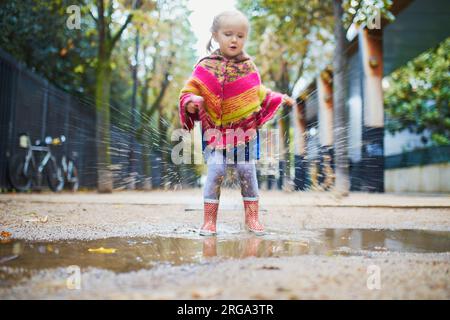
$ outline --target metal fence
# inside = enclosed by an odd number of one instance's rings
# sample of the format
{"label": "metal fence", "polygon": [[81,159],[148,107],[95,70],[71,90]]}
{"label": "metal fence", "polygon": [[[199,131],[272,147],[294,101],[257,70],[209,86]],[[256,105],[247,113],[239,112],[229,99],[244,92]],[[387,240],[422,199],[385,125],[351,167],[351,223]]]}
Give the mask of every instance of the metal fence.
{"label": "metal fence", "polygon": [[9,188],[8,169],[9,158],[19,150],[19,135],[27,132],[33,144],[36,140],[43,140],[47,136],[57,137],[63,135],[68,139],[62,146],[53,148],[52,152],[59,158],[64,154],[74,158],[79,170],[80,186],[91,188],[96,186],[96,160],[95,137],[95,110],[93,106],[85,103],[58,88],[26,69],[24,65],[17,62],[8,54],[0,49],[0,188]]}
{"label": "metal fence", "polygon": [[[80,99],[56,87],[27,69],[23,64],[19,63],[7,53],[0,49],[0,189],[11,189],[8,174],[8,165],[10,157],[19,150],[19,135],[25,133],[29,134],[32,144],[37,140],[44,140],[46,136],[58,137],[62,135],[66,136],[66,141],[62,146],[52,148],[52,152],[60,159],[64,154],[75,159],[80,178],[80,187],[89,188],[95,188],[97,183],[96,134],[95,106],[84,99]],[[126,187],[129,176],[129,151],[130,132],[126,132],[115,125],[111,125],[111,149],[116,151],[112,153],[114,188],[121,188]],[[144,181],[153,188],[157,188],[167,184],[161,175],[161,157],[155,150],[146,155],[142,155],[142,144],[136,141],[133,145],[134,153],[138,155],[134,166],[136,187],[141,187],[145,185]],[[178,181],[182,181],[184,186],[192,186],[196,184],[197,179],[191,168],[177,168],[180,177],[176,177]],[[148,157],[150,177],[144,176],[143,156]]]}
{"label": "metal fence", "polygon": [[403,168],[415,166],[420,166],[443,163],[450,163],[450,146],[436,146],[434,147],[425,148],[399,154],[384,157],[385,167],[386,170],[390,169]]}

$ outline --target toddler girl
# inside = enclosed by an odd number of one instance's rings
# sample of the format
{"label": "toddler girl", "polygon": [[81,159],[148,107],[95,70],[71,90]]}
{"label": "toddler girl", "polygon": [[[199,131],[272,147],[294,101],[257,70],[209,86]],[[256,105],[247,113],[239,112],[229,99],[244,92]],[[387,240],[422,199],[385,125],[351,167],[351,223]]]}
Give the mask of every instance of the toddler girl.
{"label": "toddler girl", "polygon": [[[215,16],[211,30],[212,35],[207,47],[210,55],[201,59],[196,65],[192,75],[181,91],[179,109],[182,126],[191,131],[195,121],[200,121],[204,143],[204,153],[208,171],[203,193],[204,201],[204,223],[200,230],[201,235],[215,235],[221,185],[225,177],[227,167],[233,167],[238,173],[245,210],[245,225],[248,230],[258,235],[264,234],[264,228],[258,218],[258,186],[256,173],[255,160],[259,159],[259,135],[257,129],[273,117],[281,104],[292,106],[296,101],[286,95],[271,91],[262,85],[259,73],[252,59],[245,53],[244,48],[249,32],[249,21],[241,11],[227,11]],[[220,47],[211,53],[211,42],[213,38]],[[245,161],[236,162],[237,157],[241,160],[245,156]],[[230,154],[233,161],[230,165]]]}

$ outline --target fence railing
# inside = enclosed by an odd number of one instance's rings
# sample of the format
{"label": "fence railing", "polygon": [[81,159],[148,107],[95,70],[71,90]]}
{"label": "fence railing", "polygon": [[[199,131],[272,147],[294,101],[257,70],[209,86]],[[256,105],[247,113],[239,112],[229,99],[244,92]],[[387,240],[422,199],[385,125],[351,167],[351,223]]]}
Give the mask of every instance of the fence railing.
{"label": "fence railing", "polygon": [[[33,143],[36,139],[42,140],[47,136],[57,137],[63,135],[67,138],[63,146],[54,150],[57,158],[64,154],[75,158],[80,180],[80,187],[89,188],[95,188],[97,183],[96,134],[95,106],[86,99],[80,99],[58,88],[29,70],[22,64],[16,61],[11,55],[0,49],[0,189],[6,189],[11,188],[8,177],[8,160],[19,149],[19,134],[27,133]],[[161,174],[161,158],[155,153],[142,155],[142,144],[137,141],[134,145],[134,152],[140,155],[136,158],[134,175],[137,187],[144,185],[144,181],[152,187],[158,187],[164,184]],[[112,157],[113,168],[119,168],[113,172],[115,189],[125,186],[129,172],[127,165],[129,148],[115,153]],[[111,124],[111,149],[119,150],[130,141],[130,134]],[[144,175],[144,161],[143,156],[148,157],[150,177]],[[183,179],[190,183],[196,179]]]}
{"label": "fence railing", "polygon": [[385,158],[385,170],[391,169],[402,168],[414,166],[419,166],[442,163],[446,163],[450,162],[450,146],[435,146],[437,147],[432,147],[420,149],[395,155],[387,156]]}
{"label": "fence railing", "polygon": [[9,54],[0,49],[0,146],[0,184],[2,188],[9,188],[8,173],[8,159],[19,149],[19,134],[26,133],[30,136],[32,142],[39,140],[43,141],[46,136],[56,137],[63,135],[67,138],[66,143],[59,148],[55,148],[54,152],[58,158],[64,154],[74,157],[79,171],[80,185],[84,187],[96,187],[95,116],[95,109],[90,105],[83,102],[51,84],[46,80],[27,70],[24,65],[14,60]]}

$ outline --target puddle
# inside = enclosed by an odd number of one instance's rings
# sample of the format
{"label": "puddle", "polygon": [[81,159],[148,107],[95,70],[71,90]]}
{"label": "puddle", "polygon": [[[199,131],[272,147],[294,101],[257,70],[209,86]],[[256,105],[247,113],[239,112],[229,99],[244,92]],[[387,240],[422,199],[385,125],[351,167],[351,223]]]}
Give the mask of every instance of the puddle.
{"label": "puddle", "polygon": [[[308,254],[321,255],[345,255],[360,254],[361,250],[383,252],[415,252],[419,253],[442,252],[450,252],[450,232],[413,230],[330,229],[306,230],[296,233],[294,240],[285,239],[277,240],[267,236],[259,237],[248,235],[239,238],[230,239],[217,237],[195,238],[152,237],[144,238],[112,238],[88,241],[71,240],[48,242],[13,240],[8,243],[0,244],[0,286],[5,286],[38,270],[78,265],[81,269],[92,267],[110,270],[116,272],[127,272],[150,268],[160,265],[176,265],[207,262],[211,259],[240,259],[248,257],[270,257],[295,256]],[[101,248],[116,249],[114,253],[91,252],[88,250]]]}

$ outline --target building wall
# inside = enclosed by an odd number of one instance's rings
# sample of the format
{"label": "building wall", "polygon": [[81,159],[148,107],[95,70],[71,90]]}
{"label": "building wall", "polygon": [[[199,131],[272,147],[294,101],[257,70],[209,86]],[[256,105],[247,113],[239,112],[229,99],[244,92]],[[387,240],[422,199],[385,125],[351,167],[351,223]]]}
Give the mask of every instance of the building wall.
{"label": "building wall", "polygon": [[385,178],[385,192],[429,192],[450,193],[450,163],[441,163],[439,164],[433,164],[421,166],[416,166],[404,168],[398,168],[386,170],[384,174]]}

